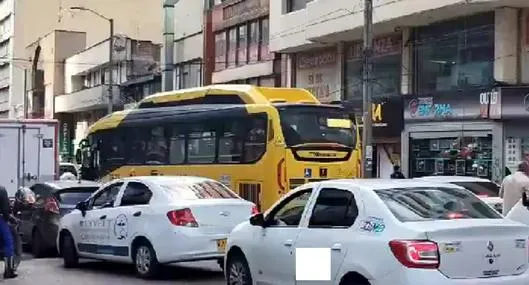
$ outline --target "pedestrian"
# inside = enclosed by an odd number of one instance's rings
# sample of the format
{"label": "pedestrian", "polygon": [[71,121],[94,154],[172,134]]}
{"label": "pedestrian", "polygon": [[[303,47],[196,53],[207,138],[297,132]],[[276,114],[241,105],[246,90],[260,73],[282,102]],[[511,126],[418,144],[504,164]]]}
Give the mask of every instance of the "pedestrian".
{"label": "pedestrian", "polygon": [[517,171],[510,175],[504,178],[500,187],[499,195],[503,200],[503,211],[502,213],[505,217],[511,209],[516,205],[522,197],[522,193],[526,190],[529,194],[529,162],[523,160],[518,166]]}
{"label": "pedestrian", "polygon": [[394,172],[391,174],[390,178],[393,179],[405,179],[405,177],[403,173],[401,172],[400,167],[399,165],[394,165],[393,170],[394,168]]}
{"label": "pedestrian", "polygon": [[11,217],[10,212],[10,202],[8,196],[7,191],[4,187],[0,186],[0,233],[2,240],[3,244],[4,256],[4,263],[5,267],[4,272],[4,279],[9,279],[17,277],[16,271],[15,269],[16,265],[15,256],[15,247],[12,232],[9,223]]}

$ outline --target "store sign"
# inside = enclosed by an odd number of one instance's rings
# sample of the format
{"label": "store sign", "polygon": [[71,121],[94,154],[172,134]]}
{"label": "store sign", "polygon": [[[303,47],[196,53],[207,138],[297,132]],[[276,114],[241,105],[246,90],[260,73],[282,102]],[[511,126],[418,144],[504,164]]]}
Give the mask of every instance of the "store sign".
{"label": "store sign", "polygon": [[479,95],[480,109],[480,117],[482,118],[501,119],[501,102],[500,91],[497,89],[492,89],[494,90],[481,92]]}
{"label": "store sign", "polygon": [[67,122],[63,122],[61,125],[61,129],[59,147],[61,156],[62,155],[70,155],[71,153],[71,143],[69,130],[69,126]]}
{"label": "store sign", "polygon": [[[376,138],[384,138],[400,136],[403,126],[403,102],[401,96],[397,96],[393,97],[379,98],[374,99],[372,106],[372,116],[373,136]],[[360,125],[364,124],[361,122],[362,116],[362,100],[353,100],[355,101],[344,102],[343,104],[345,108],[357,118],[359,117]]]}
{"label": "store sign", "polygon": [[[402,48],[402,36],[399,32],[398,34],[394,34],[382,36],[378,37],[373,40],[373,57],[381,57],[390,55],[401,54]],[[357,41],[350,44],[347,49],[346,58],[348,60],[361,60],[363,53],[363,41]]]}
{"label": "store sign", "polygon": [[297,65],[296,76],[296,83],[297,87],[304,88],[310,91],[315,97],[322,102],[340,101],[341,89],[340,91],[341,86],[336,49],[327,49],[325,50],[319,50],[307,53],[301,53],[296,56]]}
{"label": "store sign", "polygon": [[408,108],[410,116],[414,118],[417,117],[424,117],[428,118],[432,117],[435,118],[439,118],[450,117],[453,113],[451,104],[447,103],[438,103],[434,102],[434,97],[425,97],[423,98],[412,99],[408,104]]}

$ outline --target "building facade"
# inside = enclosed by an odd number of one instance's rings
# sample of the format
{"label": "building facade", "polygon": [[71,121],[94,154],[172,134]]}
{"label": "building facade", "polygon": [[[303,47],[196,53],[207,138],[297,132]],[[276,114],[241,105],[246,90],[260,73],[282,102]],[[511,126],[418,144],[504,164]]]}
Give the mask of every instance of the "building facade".
{"label": "building facade", "polygon": [[[124,36],[116,36],[113,41],[113,55],[114,63],[112,67],[109,61],[109,48],[110,40],[106,40],[83,50],[65,59],[63,83],[63,93],[58,95],[54,96],[54,111],[64,128],[68,128],[69,137],[72,143],[65,143],[68,145],[72,144],[76,146],[80,140],[84,138],[87,130],[90,125],[107,114],[107,108],[111,98],[113,110],[120,110],[140,100],[145,96],[161,91],[160,64],[160,52],[161,46],[150,41],[135,40]],[[73,148],[69,148],[68,156],[73,155]],[[110,72],[113,72],[113,82],[110,82]],[[112,84],[112,95],[110,96],[109,84]]]}
{"label": "building facade", "polygon": [[[377,152],[377,177],[388,177],[391,164],[401,164],[406,175],[413,177],[428,175],[473,175],[499,180],[504,176],[505,168],[512,165],[529,151],[526,145],[528,140],[521,123],[525,116],[523,104],[527,89],[523,86],[529,83],[529,32],[528,2],[511,0],[488,0],[477,3],[461,0],[418,1],[404,0],[399,1],[383,0],[375,2],[374,13],[375,36],[374,41],[373,103],[374,136]],[[284,53],[288,60],[283,71],[289,73],[287,82],[292,86],[311,88],[322,101],[342,101],[356,115],[361,105],[362,85],[361,43],[363,20],[362,1],[322,1],[284,0],[271,3],[270,17],[271,21],[270,43],[272,51]],[[393,113],[390,121],[404,121],[404,126],[397,126],[392,134],[377,131],[379,115],[386,104],[395,104],[391,109],[399,109],[400,115]]]}
{"label": "building facade", "polygon": [[207,20],[205,38],[206,43],[213,43],[205,51],[205,61],[206,78],[212,78],[208,82],[215,84],[223,83],[248,84],[273,87],[281,85],[280,69],[281,63],[280,56],[270,51],[269,44],[270,35],[269,4],[270,0],[229,0],[225,1],[216,1],[214,6],[206,12]]}
{"label": "building facade", "polygon": [[162,24],[162,5],[145,5],[145,0],[93,0],[88,2],[76,0],[48,0],[44,1],[22,0],[0,0],[0,55],[3,59],[0,63],[0,117],[8,117],[15,118],[24,116],[24,106],[25,80],[32,77],[28,72],[32,67],[32,60],[34,56],[34,51],[28,52],[27,47],[42,39],[52,31],[57,30],[86,32],[86,42],[85,47],[109,38],[109,22],[87,11],[72,11],[70,7],[83,5],[109,18],[114,18],[116,33],[123,33],[133,37],[160,43],[162,38],[161,28]]}

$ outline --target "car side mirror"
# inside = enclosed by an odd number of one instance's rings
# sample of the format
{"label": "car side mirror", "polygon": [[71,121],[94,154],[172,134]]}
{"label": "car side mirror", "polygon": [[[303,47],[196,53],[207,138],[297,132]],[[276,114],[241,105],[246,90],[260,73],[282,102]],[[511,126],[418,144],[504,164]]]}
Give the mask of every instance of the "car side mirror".
{"label": "car side mirror", "polygon": [[529,199],[526,192],[523,192],[522,195],[522,202],[523,206],[528,207],[529,207]]}
{"label": "car side mirror", "polygon": [[83,164],[82,163],[82,156],[81,149],[77,149],[75,156],[76,160],[76,163],[79,165]]}
{"label": "car side mirror", "polygon": [[86,214],[87,208],[88,206],[87,201],[82,201],[78,203],[77,202],[76,209],[81,211],[83,218]]}
{"label": "car side mirror", "polygon": [[252,215],[249,220],[250,224],[254,226],[255,226],[265,227],[265,221],[264,216],[262,213],[259,213]]}

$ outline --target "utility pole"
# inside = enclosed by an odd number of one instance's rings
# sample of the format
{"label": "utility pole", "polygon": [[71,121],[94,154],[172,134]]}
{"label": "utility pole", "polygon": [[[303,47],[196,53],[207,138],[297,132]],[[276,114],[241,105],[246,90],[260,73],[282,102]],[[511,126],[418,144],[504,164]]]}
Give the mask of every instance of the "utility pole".
{"label": "utility pole", "polygon": [[372,95],[373,91],[372,70],[372,58],[373,50],[372,46],[373,42],[373,0],[364,0],[364,20],[363,43],[363,116],[362,153],[363,157],[362,162],[362,169],[363,167],[362,176],[365,178],[372,178],[373,155],[372,134]]}
{"label": "utility pole", "polygon": [[109,51],[109,58],[110,68],[109,75],[108,96],[108,109],[106,113],[111,114],[113,110],[113,74],[114,68],[113,51],[114,43],[113,45],[114,33],[114,20],[110,18],[111,19],[108,19],[110,27]]}

